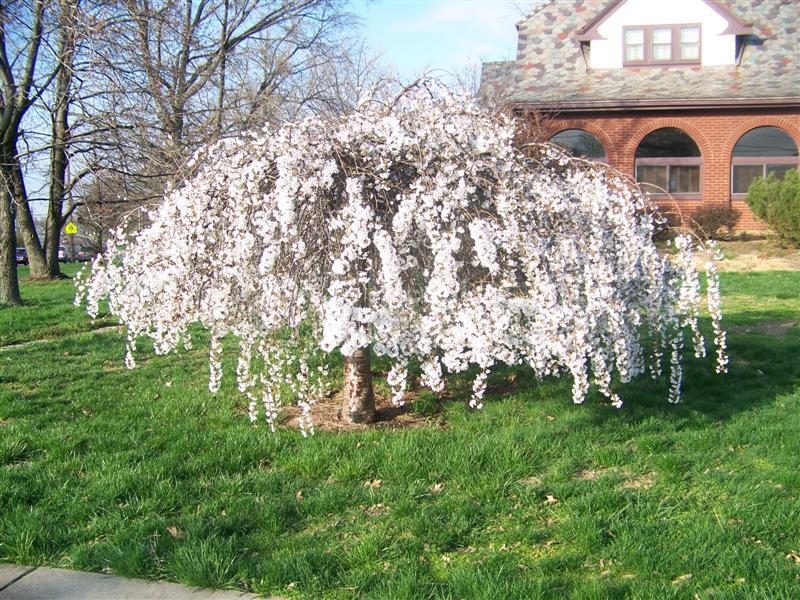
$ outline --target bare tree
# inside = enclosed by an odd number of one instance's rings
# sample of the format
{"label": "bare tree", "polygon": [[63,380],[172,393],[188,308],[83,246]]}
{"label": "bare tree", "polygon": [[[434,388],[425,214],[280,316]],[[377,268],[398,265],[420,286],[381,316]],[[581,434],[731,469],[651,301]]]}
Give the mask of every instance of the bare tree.
{"label": "bare tree", "polygon": [[371,52],[363,40],[356,40],[318,49],[325,55],[316,55],[310,67],[298,71],[295,77],[289,80],[283,91],[284,104],[290,112],[286,115],[290,119],[306,114],[325,115],[332,117],[341,117],[355,110],[360,100],[368,94],[374,95],[377,90],[388,98],[397,93],[401,86],[397,83],[397,75],[381,63],[381,56]]}
{"label": "bare tree", "polygon": [[17,269],[10,242],[14,237],[16,215],[20,220],[20,226],[28,253],[32,276],[47,276],[45,259],[27,199],[27,192],[18,153],[18,146],[22,133],[22,119],[57,74],[57,69],[38,77],[37,65],[44,36],[45,13],[51,3],[45,0],[15,2],[0,1],[0,99],[0,191],[3,207],[0,211],[0,259],[0,302],[7,304],[19,304],[19,293],[16,275],[11,276],[9,271]]}
{"label": "bare tree", "polygon": [[45,228],[45,253],[49,275],[57,278],[60,274],[60,269],[58,253],[63,222],[63,207],[69,184],[67,180],[69,161],[70,129],[69,113],[73,100],[73,81],[75,64],[78,15],[81,0],[57,0],[59,8],[56,59],[60,67],[56,79],[53,105],[51,109],[51,127],[52,135],[50,152],[48,213]]}
{"label": "bare tree", "polygon": [[119,94],[116,100],[122,107],[128,103],[131,129],[149,141],[151,153],[166,175],[171,175],[181,170],[190,154],[201,145],[223,134],[228,86],[228,67],[251,45],[264,40],[279,40],[283,46],[292,47],[295,41],[287,32],[296,32],[309,22],[323,29],[340,17],[335,0],[304,0],[289,2],[278,0],[124,0],[119,4],[118,22],[110,21],[104,48],[107,64],[115,70],[111,76]]}
{"label": "bare tree", "polygon": [[[107,4],[93,15],[93,42],[79,62],[81,92],[76,94],[74,112],[80,115],[70,124],[70,145],[77,175],[92,174],[84,183],[94,189],[103,180],[120,193],[100,195],[119,211],[119,203],[129,203],[129,208],[160,201],[166,185],[182,179],[188,158],[198,149],[221,138],[264,123],[260,109],[265,105],[286,107],[282,87],[315,58],[326,55],[320,49],[352,22],[337,0],[305,0],[299,3],[274,0],[165,0],[154,2],[143,0],[126,0]],[[77,183],[73,190],[72,211],[82,208],[85,198],[96,210],[99,201],[91,189],[87,195]],[[259,57],[269,53],[281,59],[270,63]]]}

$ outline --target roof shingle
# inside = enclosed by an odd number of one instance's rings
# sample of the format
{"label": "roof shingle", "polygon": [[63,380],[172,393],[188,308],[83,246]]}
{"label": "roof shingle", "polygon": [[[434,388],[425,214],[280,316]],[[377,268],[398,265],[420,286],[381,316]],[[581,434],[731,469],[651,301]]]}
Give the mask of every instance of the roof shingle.
{"label": "roof shingle", "polygon": [[631,67],[593,70],[588,68],[587,47],[579,42],[576,33],[599,14],[608,3],[595,0],[552,0],[540,6],[517,26],[519,32],[517,60],[483,64],[480,95],[486,99],[502,99],[516,104],[543,105],[618,104],[661,101],[722,101],[756,99],[800,99],[800,2],[796,0],[717,0],[745,23],[753,23],[753,34],[743,37],[745,42],[738,65],[722,66]]}

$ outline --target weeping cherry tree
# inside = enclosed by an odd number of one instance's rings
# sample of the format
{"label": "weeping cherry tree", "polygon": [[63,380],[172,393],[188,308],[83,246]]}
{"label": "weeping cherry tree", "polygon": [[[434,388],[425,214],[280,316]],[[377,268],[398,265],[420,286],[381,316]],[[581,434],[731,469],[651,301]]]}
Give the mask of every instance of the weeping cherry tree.
{"label": "weeping cherry tree", "polygon": [[191,344],[190,325],[200,322],[210,333],[210,390],[219,389],[223,337],[232,334],[238,341],[237,386],[248,397],[252,421],[261,405],[272,428],[281,405],[293,401],[302,409],[302,431],[314,431],[308,412],[329,381],[321,356],[338,350],[344,358],[343,416],[351,422],[370,422],[376,417],[369,359],[373,355],[389,357],[393,365],[387,377],[395,403],[403,403],[410,364],[419,365],[422,384],[441,392],[447,373],[475,372],[470,405],[480,407],[491,368],[498,364],[529,366],[533,376],[570,375],[574,402],[583,402],[592,382],[615,407],[622,404],[611,380],[624,383],[648,371],[655,378],[668,374],[670,402],[680,400],[683,346],[689,342],[698,358],[707,352],[697,322],[704,301],[711,315],[718,373],[726,370],[725,334],[720,327],[720,296],[713,252],[707,264],[707,292],[702,296],[694,259],[696,248],[688,238],[677,238],[672,253],[660,254],[652,242],[654,219],[642,194],[619,174],[570,159],[554,147],[534,146],[523,153],[515,143],[513,121],[486,111],[430,82],[420,82],[389,101],[366,97],[354,113],[335,121],[311,118],[215,145],[196,155],[190,178],[167,193],[163,203],[149,214],[150,225],[131,238],[122,227],[79,281],[78,303],[85,299],[93,315],[103,299],[127,329],[127,365],[133,368],[137,338],[150,337],[158,354]]}

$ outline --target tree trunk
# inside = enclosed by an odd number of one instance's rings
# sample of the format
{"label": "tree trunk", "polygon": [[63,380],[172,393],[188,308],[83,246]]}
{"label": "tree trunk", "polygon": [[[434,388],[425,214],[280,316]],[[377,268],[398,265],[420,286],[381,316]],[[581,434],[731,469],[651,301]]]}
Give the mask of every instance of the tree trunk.
{"label": "tree trunk", "polygon": [[371,356],[370,347],[357,350],[354,354],[344,357],[344,370],[343,401],[342,413],[345,420],[351,423],[371,423],[375,421],[375,407],[371,371]]}
{"label": "tree trunk", "polygon": [[66,191],[66,178],[68,162],[67,147],[68,140],[67,109],[66,103],[58,108],[53,127],[53,147],[51,151],[50,180],[50,189],[47,216],[45,226],[45,253],[49,277],[56,278],[61,276],[58,252],[61,240],[61,235],[63,208]]}
{"label": "tree trunk", "polygon": [[55,105],[52,115],[52,140],[48,212],[45,227],[45,253],[49,276],[55,278],[61,276],[58,252],[61,240],[61,231],[63,216],[63,208],[67,187],[67,174],[69,162],[68,147],[70,140],[69,119],[75,51],[75,37],[77,33],[76,14],[80,0],[60,0],[58,56],[61,67],[56,78]]}
{"label": "tree trunk", "polygon": [[6,190],[0,189],[0,306],[7,305],[22,305],[19,289],[17,273],[16,256],[15,218],[11,196]]}
{"label": "tree trunk", "polygon": [[45,278],[49,277],[45,256],[35,225],[28,201],[20,163],[14,146],[9,153],[7,148],[3,157],[2,172],[3,184],[10,192],[17,211],[21,233],[26,250],[30,267],[30,277],[35,278]]}

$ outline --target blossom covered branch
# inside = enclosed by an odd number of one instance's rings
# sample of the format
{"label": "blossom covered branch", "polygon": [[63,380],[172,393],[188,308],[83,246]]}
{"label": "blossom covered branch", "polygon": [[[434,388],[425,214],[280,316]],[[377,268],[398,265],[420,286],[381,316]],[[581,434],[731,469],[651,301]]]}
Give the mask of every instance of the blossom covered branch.
{"label": "blossom covered branch", "polygon": [[[130,366],[137,336],[150,336],[158,353],[169,352],[187,339],[190,324],[199,322],[211,331],[211,389],[219,384],[220,339],[231,332],[240,339],[238,382],[254,409],[259,398],[272,425],[287,384],[306,409],[321,390],[322,373],[309,368],[315,352],[339,350],[347,357],[363,347],[395,361],[388,380],[396,402],[402,402],[410,361],[420,361],[425,385],[441,390],[445,375],[477,367],[472,406],[480,405],[489,371],[497,363],[529,365],[536,377],[565,373],[573,376],[573,401],[582,403],[592,382],[617,406],[622,405],[611,384],[616,375],[623,384],[650,367],[653,376],[661,376],[663,352],[669,353],[670,401],[679,400],[684,332],[689,332],[698,357],[706,352],[697,322],[702,299],[689,238],[678,239],[674,256],[660,254],[652,241],[654,219],[641,192],[609,169],[579,164],[548,145],[522,151],[514,144],[514,123],[425,82],[405,90],[391,105],[367,97],[355,113],[332,123],[316,117],[214,146],[196,157],[195,175],[167,195],[162,205],[150,214],[151,225],[130,239],[121,228],[79,283],[78,301],[85,298],[93,314],[103,298],[126,326]],[[720,327],[720,294],[712,256],[705,303],[712,316],[719,370],[726,369],[725,336]],[[309,322],[316,345],[301,344],[288,353],[276,345],[281,330],[296,328]]]}

